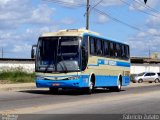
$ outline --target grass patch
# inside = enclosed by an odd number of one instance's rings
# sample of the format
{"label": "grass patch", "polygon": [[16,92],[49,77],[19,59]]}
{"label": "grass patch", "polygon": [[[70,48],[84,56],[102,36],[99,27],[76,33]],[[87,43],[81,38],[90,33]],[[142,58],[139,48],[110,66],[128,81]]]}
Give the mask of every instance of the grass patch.
{"label": "grass patch", "polygon": [[3,83],[25,83],[34,82],[35,74],[36,73],[28,73],[24,71],[21,69],[13,69],[15,70],[11,70],[1,71],[0,74],[0,82]]}

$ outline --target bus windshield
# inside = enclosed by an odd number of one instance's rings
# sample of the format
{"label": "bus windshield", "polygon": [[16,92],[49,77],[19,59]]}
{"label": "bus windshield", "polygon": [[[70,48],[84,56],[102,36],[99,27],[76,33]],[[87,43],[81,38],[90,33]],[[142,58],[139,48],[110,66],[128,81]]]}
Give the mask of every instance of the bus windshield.
{"label": "bus windshield", "polygon": [[79,71],[79,50],[79,46],[80,38],[76,37],[42,37],[40,38],[39,39],[37,53],[37,59],[36,57],[37,62],[36,67],[36,71],[43,72],[68,72]]}

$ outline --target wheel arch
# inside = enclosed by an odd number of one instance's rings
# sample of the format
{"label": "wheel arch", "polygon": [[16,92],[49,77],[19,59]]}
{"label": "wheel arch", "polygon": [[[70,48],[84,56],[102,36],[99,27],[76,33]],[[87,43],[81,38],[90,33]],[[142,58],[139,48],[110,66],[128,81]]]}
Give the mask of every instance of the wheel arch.
{"label": "wheel arch", "polygon": [[122,86],[123,81],[122,74],[120,74],[118,75],[117,84],[119,79],[120,82]]}
{"label": "wheel arch", "polygon": [[94,84],[95,86],[96,80],[95,72],[94,74],[93,72],[90,74],[89,81],[91,80]]}

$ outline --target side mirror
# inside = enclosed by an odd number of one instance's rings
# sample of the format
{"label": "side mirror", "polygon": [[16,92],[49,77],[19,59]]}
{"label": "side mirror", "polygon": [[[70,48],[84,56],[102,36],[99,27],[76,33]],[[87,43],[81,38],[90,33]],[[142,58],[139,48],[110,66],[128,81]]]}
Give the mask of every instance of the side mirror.
{"label": "side mirror", "polygon": [[31,58],[34,59],[36,55],[35,51],[37,47],[37,45],[33,45],[31,51]]}

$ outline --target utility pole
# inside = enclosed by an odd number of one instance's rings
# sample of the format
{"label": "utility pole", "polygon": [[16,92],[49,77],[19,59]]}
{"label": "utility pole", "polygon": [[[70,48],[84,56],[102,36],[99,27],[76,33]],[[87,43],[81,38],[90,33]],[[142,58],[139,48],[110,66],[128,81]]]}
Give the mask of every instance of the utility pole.
{"label": "utility pole", "polygon": [[89,27],[89,8],[90,10],[89,0],[87,0],[86,15],[86,28],[88,31]]}
{"label": "utility pole", "polygon": [[147,0],[144,0],[145,4],[147,3]]}

